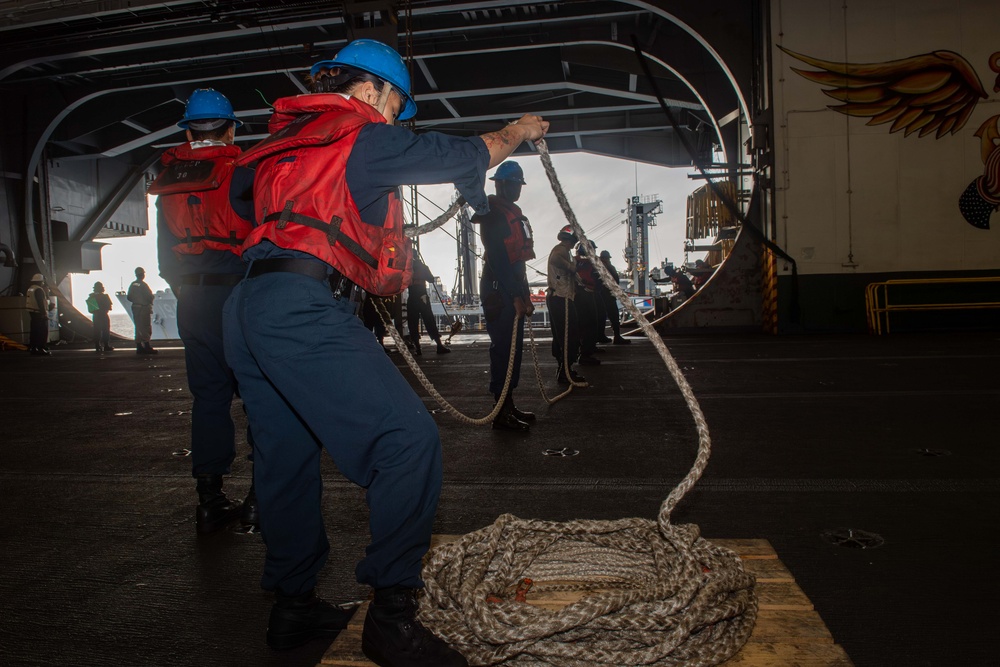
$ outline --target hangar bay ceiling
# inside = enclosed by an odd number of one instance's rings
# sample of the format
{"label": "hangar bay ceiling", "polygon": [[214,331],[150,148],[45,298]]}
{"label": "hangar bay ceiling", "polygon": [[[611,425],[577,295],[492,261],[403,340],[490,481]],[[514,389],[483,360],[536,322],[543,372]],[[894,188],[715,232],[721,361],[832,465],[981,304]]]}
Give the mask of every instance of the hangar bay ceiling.
{"label": "hangar bay ceiling", "polygon": [[[315,60],[331,55],[351,39],[369,37],[392,43],[411,63],[414,96],[419,108],[415,130],[432,129],[465,135],[482,134],[527,112],[539,113],[552,122],[547,141],[552,152],[582,151],[668,166],[688,166],[692,163],[677,134],[683,133],[705,158],[716,144],[729,156],[740,156],[748,117],[756,115],[755,71],[759,71],[759,1],[717,0],[711,3],[574,0],[560,2],[332,1],[82,0],[77,2],[15,1],[0,5],[0,111],[4,209],[12,224],[0,227],[0,240],[56,278],[87,263],[85,244],[98,236],[133,233],[127,212],[145,175],[163,148],[184,140],[176,122],[192,89],[212,86],[228,96],[245,124],[238,138],[247,145],[265,136],[271,100],[305,91],[301,79]],[[657,86],[681,124],[671,128],[633,52],[633,38],[651,58]]]}

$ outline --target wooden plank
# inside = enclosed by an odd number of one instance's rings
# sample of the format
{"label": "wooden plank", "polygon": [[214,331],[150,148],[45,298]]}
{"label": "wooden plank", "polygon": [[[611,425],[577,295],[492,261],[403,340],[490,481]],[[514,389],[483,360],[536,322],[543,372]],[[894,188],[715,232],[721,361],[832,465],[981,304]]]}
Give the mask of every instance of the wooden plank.
{"label": "wooden plank", "polygon": [[759,609],[795,611],[800,610],[810,611],[814,608],[811,602],[798,585],[793,582],[771,583],[764,582],[755,587],[758,599]]}
{"label": "wooden plank", "polygon": [[795,611],[781,610],[759,610],[757,621],[749,641],[763,643],[823,643],[832,644],[834,639],[817,612],[810,610],[799,610]]}
{"label": "wooden plank", "polygon": [[[781,562],[768,541],[761,539],[712,539],[713,543],[730,549],[743,559],[744,567],[757,578],[756,592],[759,604],[759,615],[753,632],[746,646],[733,658],[725,663],[725,667],[851,667],[852,663],[841,647],[833,643],[833,638],[809,599],[795,582],[791,573]],[[321,665],[340,667],[374,667],[361,653],[361,633],[369,602],[365,602],[352,617],[347,630],[343,631],[322,658]],[[529,603],[544,608],[557,610],[585,595],[583,591],[540,591],[536,589],[529,594]],[[432,546],[453,541],[460,536],[435,534],[432,539]]]}
{"label": "wooden plank", "polygon": [[[330,647],[325,653],[319,665],[334,665],[338,667],[371,667],[375,665],[365,657],[361,649],[361,635],[362,631],[360,625],[349,625],[347,629],[341,632]],[[354,619],[361,619],[363,624],[364,615],[359,611],[355,614]]]}
{"label": "wooden plank", "polygon": [[762,559],[751,559],[743,561],[744,569],[755,576],[758,583],[768,583],[793,582],[794,578],[791,573],[787,568],[780,560]]}
{"label": "wooden plank", "polygon": [[[841,648],[833,644],[833,639],[817,613],[813,611],[777,611],[761,610],[753,632],[746,646],[732,660],[725,662],[726,667],[775,667],[782,665],[829,667],[839,667],[851,664]],[[368,604],[366,601],[353,616],[346,630],[342,632],[323,656],[321,664],[333,667],[373,667],[361,652],[361,635]],[[826,648],[816,648],[812,645],[821,645]]]}
{"label": "wooden plank", "polygon": [[796,644],[774,643],[748,643],[732,658],[724,663],[725,667],[853,667],[853,663],[841,647],[835,644]]}

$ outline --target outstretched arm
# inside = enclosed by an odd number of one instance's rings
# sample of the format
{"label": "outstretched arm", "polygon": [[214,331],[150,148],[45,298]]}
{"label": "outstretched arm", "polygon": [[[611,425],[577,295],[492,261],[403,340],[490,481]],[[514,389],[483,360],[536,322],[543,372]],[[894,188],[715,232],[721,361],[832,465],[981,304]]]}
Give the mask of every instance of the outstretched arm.
{"label": "outstretched arm", "polygon": [[549,127],[549,122],[536,115],[526,114],[521,118],[500,130],[480,135],[490,154],[490,161],[489,168],[494,168],[502,162],[524,141],[529,141],[537,142],[543,138]]}

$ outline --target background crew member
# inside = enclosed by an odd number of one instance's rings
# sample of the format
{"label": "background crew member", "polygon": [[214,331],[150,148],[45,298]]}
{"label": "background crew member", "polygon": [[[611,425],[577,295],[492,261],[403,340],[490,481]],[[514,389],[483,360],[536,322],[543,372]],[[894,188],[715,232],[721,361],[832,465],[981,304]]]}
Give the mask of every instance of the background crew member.
{"label": "background crew member", "polygon": [[29,342],[28,352],[35,355],[51,355],[48,346],[49,324],[48,312],[49,308],[49,300],[44,278],[41,274],[34,274],[26,294],[30,319]]}
{"label": "background crew member", "polygon": [[109,313],[112,308],[112,302],[102,282],[95,282],[92,293],[87,300],[88,309],[92,314],[92,319],[94,330],[95,348],[97,352],[107,351],[109,352],[114,350],[110,343],[110,318]]}
{"label": "background crew member", "polygon": [[407,315],[409,336],[413,346],[414,354],[418,356],[422,354],[419,342],[420,338],[419,325],[422,320],[429,336],[436,344],[438,354],[451,353],[450,349],[444,345],[437,327],[430,303],[426,286],[426,281],[434,282],[434,277],[428,268],[416,256],[413,260],[413,277],[408,289],[407,302]]}
{"label": "background crew member", "polygon": [[233,163],[242,150],[233,144],[238,121],[227,98],[213,89],[197,89],[189,97],[183,118],[177,125],[185,130],[188,142],[165,151],[161,159],[164,169],[149,190],[156,195],[159,269],[161,276],[169,283],[177,299],[178,330],[184,345],[188,385],[193,397],[191,442],[192,466],[199,501],[196,510],[196,532],[203,534],[217,532],[242,515],[244,525],[256,524],[256,507],[252,487],[246,504],[228,498],[223,490],[223,476],[230,473],[235,454],[235,427],[231,414],[232,399],[237,391],[235,378],[225,359],[222,324],[222,306],[246,269],[237,251],[252,227],[252,172]]}
{"label": "background crew member", "polygon": [[[605,315],[610,321],[614,335],[613,344],[620,345],[631,344],[631,340],[626,339],[621,336],[621,325],[617,299],[607,287],[598,279],[598,298],[603,301],[605,309]],[[619,284],[620,278],[619,274],[611,262],[611,253],[604,249],[600,254],[600,260],[607,270],[615,285]],[[603,334],[604,328],[603,321],[600,329]]]}
{"label": "background crew member", "polygon": [[598,330],[599,326],[595,292],[598,280],[597,274],[592,262],[594,258],[594,250],[593,245],[586,250],[582,243],[577,246],[576,268],[578,279],[576,290],[575,306],[577,314],[581,349],[579,361],[580,365],[600,365],[600,360],[593,355],[597,352]]}
{"label": "background crew member", "polygon": [[518,385],[522,357],[524,322],[534,312],[527,280],[525,262],[534,258],[533,239],[529,222],[515,202],[519,199],[524,182],[522,168],[512,160],[501,164],[491,179],[495,182],[496,194],[489,196],[489,214],[473,216],[473,222],[481,225],[480,234],[484,247],[484,268],[481,276],[480,291],[486,325],[491,342],[489,350],[490,362],[490,377],[489,390],[498,401],[505,384],[515,317],[522,316],[518,325],[516,349],[509,390],[501,410],[494,419],[492,427],[496,429],[526,431],[535,414],[517,409],[513,401],[513,391]]}
{"label": "background crew member", "polygon": [[665,274],[670,278],[674,292],[670,299],[671,308],[674,309],[678,307],[694,295],[696,289],[689,278],[687,276],[673,268],[669,268],[665,270]]}
{"label": "background crew member", "polygon": [[[561,384],[569,384],[571,379],[575,382],[584,382],[585,378],[574,371],[571,365],[577,361],[579,353],[579,338],[576,309],[574,304],[578,279],[576,271],[576,264],[570,250],[578,241],[570,225],[565,225],[558,234],[558,243],[550,252],[547,264],[547,283],[546,301],[553,336],[552,353],[558,364],[556,380]],[[568,339],[564,349],[564,340],[568,334]],[[568,357],[568,367],[564,365]]]}
{"label": "background crew member", "polygon": [[159,352],[151,347],[152,323],[152,305],[154,296],[151,290],[144,280],[145,272],[142,267],[136,267],[135,272],[136,280],[131,283],[127,292],[127,299],[131,304],[135,332],[136,354],[155,354]]}
{"label": "background crew member", "polygon": [[431,132],[418,135],[391,123],[416,115],[407,68],[396,51],[373,40],[357,40],[344,47],[333,60],[317,62],[311,70],[311,94],[277,100],[269,128],[275,133],[240,159],[256,163],[254,198],[258,224],[246,242],[243,257],[252,264],[226,305],[226,352],[247,403],[255,441],[255,470],[262,533],[268,548],[262,586],[277,593],[266,637],[273,648],[289,648],[315,637],[333,637],[345,624],[349,615],[316,597],[314,588],[329,551],[321,510],[320,451],[325,448],[345,476],[367,490],[371,542],[356,569],[357,580],[376,589],[361,635],[364,655],[382,667],[459,667],[467,661],[416,621],[416,589],[421,588],[421,560],[428,548],[442,479],[442,452],[437,427],[422,402],[356,315],[362,289],[380,295],[399,293],[409,281],[409,246],[404,237],[398,185],[453,182],[477,211],[486,213],[485,174],[525,140],[540,140],[549,125],[531,114],[497,132],[464,139]]}

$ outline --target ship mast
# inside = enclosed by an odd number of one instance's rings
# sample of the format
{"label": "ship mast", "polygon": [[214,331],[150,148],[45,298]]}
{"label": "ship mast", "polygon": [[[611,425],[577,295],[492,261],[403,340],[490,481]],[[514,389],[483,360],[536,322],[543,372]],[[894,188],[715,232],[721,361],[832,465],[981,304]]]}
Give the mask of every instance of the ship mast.
{"label": "ship mast", "polygon": [[627,209],[623,210],[628,216],[625,222],[628,226],[628,242],[624,252],[629,265],[629,271],[632,275],[632,288],[635,295],[642,296],[650,295],[648,278],[649,274],[649,229],[655,225],[655,216],[662,212],[662,202],[657,195],[645,196],[635,195],[627,203]]}
{"label": "ship mast", "polygon": [[457,304],[461,306],[473,306],[478,296],[477,287],[477,277],[478,273],[477,258],[476,238],[471,219],[469,206],[462,206],[458,215],[456,240],[458,245],[457,293],[456,298]]}

